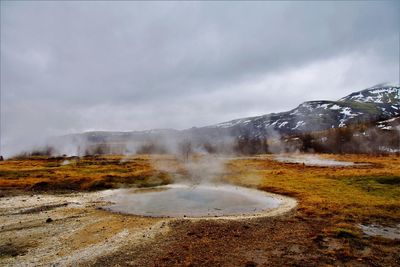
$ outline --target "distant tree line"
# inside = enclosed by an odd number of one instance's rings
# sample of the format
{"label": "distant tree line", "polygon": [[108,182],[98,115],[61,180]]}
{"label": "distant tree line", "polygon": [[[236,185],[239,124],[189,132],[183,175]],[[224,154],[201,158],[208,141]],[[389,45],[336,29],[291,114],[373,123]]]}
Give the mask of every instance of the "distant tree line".
{"label": "distant tree line", "polygon": [[247,135],[244,136],[236,138],[233,148],[233,152],[238,153],[236,154],[248,155],[263,154],[270,153],[269,148],[268,139],[265,137],[262,138],[258,137],[250,137]]}
{"label": "distant tree line", "polygon": [[347,127],[332,129],[322,132],[301,134],[294,137],[299,139],[301,144],[300,151],[305,152],[330,153],[336,153],[340,154],[347,153],[351,153],[355,154],[359,153],[366,154],[382,154],[395,153],[399,154],[400,146],[400,132],[396,130],[386,130],[375,127],[370,127],[364,124],[359,124]]}
{"label": "distant tree line", "polygon": [[[327,153],[351,153],[384,154],[400,154],[400,131],[381,129],[372,124],[360,123],[346,127],[329,129],[327,131],[304,133],[293,135],[283,135],[279,137],[270,138],[264,137],[255,137],[248,134],[243,134],[237,137],[231,142],[225,142],[195,141],[187,138],[177,143],[175,152],[168,150],[164,143],[150,140],[137,147],[135,152],[138,154],[159,154],[176,153],[182,160],[187,161],[193,153],[227,154],[250,155],[283,152],[292,152],[297,151],[304,152]],[[78,147],[78,156],[113,154],[123,154],[127,152],[126,144],[103,143],[97,144],[93,143],[84,147]],[[48,156],[54,156],[57,150],[51,146],[44,146],[44,147],[21,153],[15,157]]]}

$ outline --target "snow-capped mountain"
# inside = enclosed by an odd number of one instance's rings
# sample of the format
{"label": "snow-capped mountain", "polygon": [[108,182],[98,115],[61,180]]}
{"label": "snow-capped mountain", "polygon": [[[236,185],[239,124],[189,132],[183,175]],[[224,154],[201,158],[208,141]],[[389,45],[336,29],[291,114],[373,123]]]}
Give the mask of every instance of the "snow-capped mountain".
{"label": "snow-capped mountain", "polygon": [[386,120],[400,115],[400,86],[391,84],[380,84],[358,92],[353,93],[336,101],[311,101],[302,103],[296,108],[290,111],[234,120],[217,124],[212,126],[204,127],[203,132],[206,128],[210,131],[221,130],[225,132],[230,132],[234,135],[247,135],[250,137],[257,137],[273,135],[276,132],[290,134],[294,133],[320,131],[326,130],[332,128],[345,127],[351,124],[358,123],[366,123]]}
{"label": "snow-capped mountain", "polygon": [[289,111],[239,119],[199,128],[194,127],[186,130],[160,129],[145,131],[115,132],[98,131],[72,134],[51,138],[46,146],[38,152],[45,154],[56,150],[55,154],[78,155],[109,154],[140,153],[162,153],[166,151],[174,154],[180,145],[188,142],[198,148],[214,151],[229,151],[232,147],[232,142],[237,145],[238,153],[248,153],[245,149],[252,148],[251,153],[265,153],[267,149],[258,147],[256,141],[273,140],[268,143],[268,151],[308,151],[308,149],[326,153],[399,153],[400,141],[399,137],[400,125],[400,86],[391,84],[380,84],[346,96],[336,101],[308,101]]}
{"label": "snow-capped mountain", "polygon": [[295,135],[304,133],[324,131],[329,129],[345,127],[358,123],[373,123],[378,126],[379,122],[400,116],[400,86],[391,84],[380,84],[351,94],[336,101],[312,101],[304,102],[294,109],[286,112],[274,113],[253,117],[239,119],[199,128],[194,127],[186,130],[160,129],[146,131],[124,132],[89,132],[64,136],[56,138],[58,143],[71,143],[83,144],[87,143],[94,144],[117,144],[141,143],[151,140],[174,140],[189,139],[197,143],[206,142],[217,142],[227,137],[267,137],[285,135]]}

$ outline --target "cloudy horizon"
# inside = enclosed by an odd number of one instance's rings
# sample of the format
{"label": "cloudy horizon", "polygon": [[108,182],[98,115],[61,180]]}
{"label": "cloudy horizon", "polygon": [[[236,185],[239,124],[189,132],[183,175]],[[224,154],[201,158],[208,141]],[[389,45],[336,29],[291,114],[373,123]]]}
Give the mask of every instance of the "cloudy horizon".
{"label": "cloudy horizon", "polygon": [[180,129],[213,124],[238,118],[290,110],[307,100],[336,100],[353,92],[384,82],[399,83],[399,46],[400,4],[394,1],[366,2],[123,2],[75,2],[1,1],[1,153],[7,154],[12,146],[29,144],[49,136],[94,130],[127,131],[166,128]]}

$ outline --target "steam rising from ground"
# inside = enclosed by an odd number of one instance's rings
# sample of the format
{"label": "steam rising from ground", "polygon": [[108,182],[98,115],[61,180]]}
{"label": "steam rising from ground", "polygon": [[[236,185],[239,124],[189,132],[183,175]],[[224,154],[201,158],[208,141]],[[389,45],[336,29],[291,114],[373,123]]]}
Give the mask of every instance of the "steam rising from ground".
{"label": "steam rising from ground", "polygon": [[186,162],[184,162],[184,167],[188,174],[189,179],[192,184],[211,183],[216,183],[221,181],[221,177],[225,171],[225,160],[215,155],[204,154],[197,157],[192,158]]}
{"label": "steam rising from ground", "polygon": [[[221,178],[226,171],[225,168],[227,158],[221,157],[222,152],[232,153],[234,144],[233,138],[225,138],[219,145],[218,151],[210,149],[211,145],[210,142],[196,142],[193,137],[175,138],[177,137],[165,138],[151,139],[147,140],[136,147],[135,152],[126,153],[124,157],[121,159],[121,163],[128,161],[139,154],[148,155],[152,166],[156,171],[170,174],[172,182],[176,183],[193,185],[206,184],[212,184],[221,183]],[[213,152],[208,152],[207,149],[213,150]]]}

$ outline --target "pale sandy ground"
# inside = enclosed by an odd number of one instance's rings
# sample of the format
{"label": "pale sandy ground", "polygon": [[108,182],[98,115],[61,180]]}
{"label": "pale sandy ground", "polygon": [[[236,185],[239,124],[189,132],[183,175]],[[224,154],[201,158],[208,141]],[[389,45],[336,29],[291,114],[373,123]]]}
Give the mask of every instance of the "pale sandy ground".
{"label": "pale sandy ground", "polygon": [[[0,247],[1,251],[0,266],[46,266],[53,264],[60,266],[72,266],[78,264],[89,263],[98,256],[115,252],[120,247],[128,245],[133,247],[137,244],[145,242],[158,234],[162,234],[168,231],[167,223],[161,219],[119,215],[103,211],[97,208],[107,203],[100,201],[105,192],[96,193],[80,193],[64,195],[41,195],[6,197],[0,199]],[[47,218],[52,218],[52,222],[46,222]]]}
{"label": "pale sandy ground", "polygon": [[[24,195],[0,198],[0,266],[64,266],[91,265],[97,257],[115,253],[120,249],[126,249],[135,250],[136,246],[144,244],[154,238],[159,238],[170,231],[168,225],[174,219],[162,218],[147,218],[129,215],[110,213],[99,208],[108,204],[101,199],[110,194],[110,190],[92,193],[80,193],[53,195]],[[296,206],[296,200],[282,197],[284,204],[278,208],[257,216],[272,216],[281,214],[290,210]],[[235,218],[241,220],[248,220],[251,216]],[[47,218],[52,218],[52,222],[46,222]]]}

